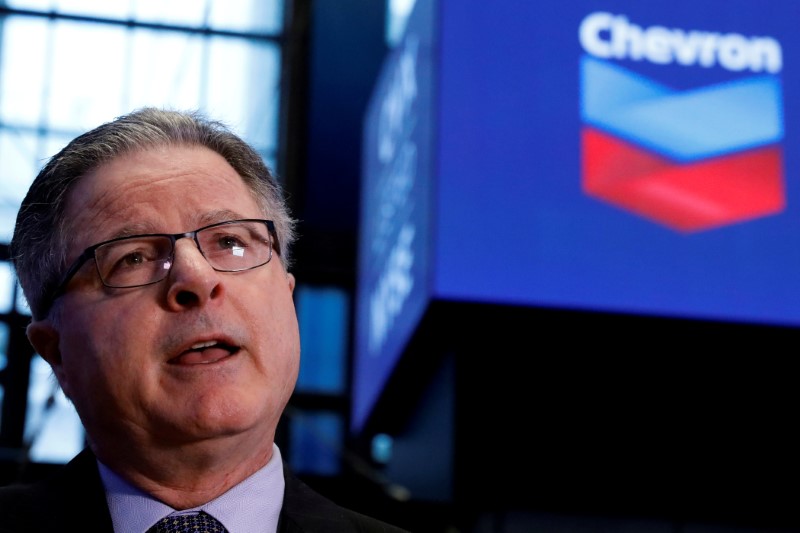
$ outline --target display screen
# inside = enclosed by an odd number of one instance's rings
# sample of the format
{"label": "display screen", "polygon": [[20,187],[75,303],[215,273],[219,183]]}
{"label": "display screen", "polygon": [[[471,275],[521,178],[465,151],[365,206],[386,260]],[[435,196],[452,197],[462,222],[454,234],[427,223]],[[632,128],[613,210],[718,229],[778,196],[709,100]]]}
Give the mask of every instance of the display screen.
{"label": "display screen", "polygon": [[404,37],[386,61],[370,102],[365,121],[361,202],[358,286],[356,304],[356,352],[353,379],[352,428],[360,429],[426,309],[431,295],[430,276],[431,269],[430,256],[435,218],[433,193],[437,177],[433,166],[436,144],[433,133],[435,111],[433,38],[435,2],[420,2],[411,14]]}
{"label": "display screen", "polygon": [[[408,258],[413,286],[395,308],[383,344],[370,351],[359,333],[356,369],[378,360],[390,371],[425,303],[434,300],[481,302],[790,326],[800,325],[800,239],[798,112],[791,94],[800,94],[800,35],[796,30],[800,4],[791,0],[676,0],[668,3],[588,0],[519,2],[511,1],[446,0],[416,3],[430,12],[430,25],[414,25],[427,17],[411,15],[406,38],[431,32],[430,44],[416,50],[416,111],[403,116],[403,130],[412,135],[428,119],[433,124],[415,145],[428,142],[426,159],[416,162],[415,181],[401,205],[415,214],[379,213],[363,205],[359,294],[362,316],[368,299],[379,300],[376,281],[392,257],[391,247],[368,248],[382,228],[392,227],[387,242],[399,243],[406,220],[414,220],[413,243],[425,246]],[[379,166],[367,164],[364,171],[364,190],[398,191]],[[380,113],[371,114],[365,124],[365,150],[379,153]],[[403,83],[386,77],[374,93],[379,101]],[[356,395],[359,412],[367,413],[376,393]],[[358,328],[376,328],[367,312]],[[356,392],[369,374],[356,370]],[[402,45],[386,63],[400,61]],[[368,194],[361,201],[378,206]]]}

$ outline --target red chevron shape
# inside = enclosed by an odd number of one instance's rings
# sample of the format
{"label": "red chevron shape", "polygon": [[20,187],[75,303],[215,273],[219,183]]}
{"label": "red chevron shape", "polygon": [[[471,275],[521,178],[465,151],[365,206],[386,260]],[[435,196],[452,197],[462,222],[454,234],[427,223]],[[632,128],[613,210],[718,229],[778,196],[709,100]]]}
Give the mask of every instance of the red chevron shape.
{"label": "red chevron shape", "polygon": [[682,232],[696,232],[779,213],[785,208],[785,196],[782,167],[782,149],[777,144],[691,163],[677,163],[591,127],[583,127],[581,132],[582,142],[582,188],[586,194],[652,221]]}

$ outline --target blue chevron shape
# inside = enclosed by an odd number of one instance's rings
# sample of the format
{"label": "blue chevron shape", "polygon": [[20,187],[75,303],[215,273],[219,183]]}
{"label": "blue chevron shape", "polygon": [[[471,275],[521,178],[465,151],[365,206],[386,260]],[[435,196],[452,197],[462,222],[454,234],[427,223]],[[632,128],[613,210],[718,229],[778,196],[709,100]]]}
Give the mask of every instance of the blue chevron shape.
{"label": "blue chevron shape", "polygon": [[727,154],[778,142],[783,139],[782,100],[782,87],[776,75],[761,75],[684,91],[677,91],[617,65],[585,55],[581,59],[581,117],[583,122],[680,162],[688,162]]}

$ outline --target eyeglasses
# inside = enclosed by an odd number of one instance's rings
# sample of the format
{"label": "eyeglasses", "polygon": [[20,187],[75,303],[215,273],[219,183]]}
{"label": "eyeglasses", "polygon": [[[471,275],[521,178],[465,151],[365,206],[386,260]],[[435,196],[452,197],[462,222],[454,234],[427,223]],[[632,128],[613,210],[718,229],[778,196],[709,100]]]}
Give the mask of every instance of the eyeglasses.
{"label": "eyeglasses", "polygon": [[104,285],[111,288],[130,288],[154,284],[166,278],[174,262],[174,251],[176,240],[183,238],[192,238],[202,254],[214,270],[221,272],[238,272],[252,269],[265,265],[271,260],[273,248],[278,249],[278,239],[272,220],[252,219],[241,219],[212,224],[189,232],[172,234],[145,234],[116,238],[93,245],[84,250],[68,269],[49,300],[46,309],[64,292],[68,283],[85,262],[93,258],[100,278]]}

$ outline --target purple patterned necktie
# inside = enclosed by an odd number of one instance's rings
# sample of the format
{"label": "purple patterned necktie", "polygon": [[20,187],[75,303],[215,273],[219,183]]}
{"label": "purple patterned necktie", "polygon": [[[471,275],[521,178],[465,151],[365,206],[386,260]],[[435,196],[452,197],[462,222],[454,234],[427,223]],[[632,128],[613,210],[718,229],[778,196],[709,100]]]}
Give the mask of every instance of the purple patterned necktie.
{"label": "purple patterned necktie", "polygon": [[161,519],[145,533],[227,533],[227,529],[217,520],[201,510],[198,514],[171,515]]}

